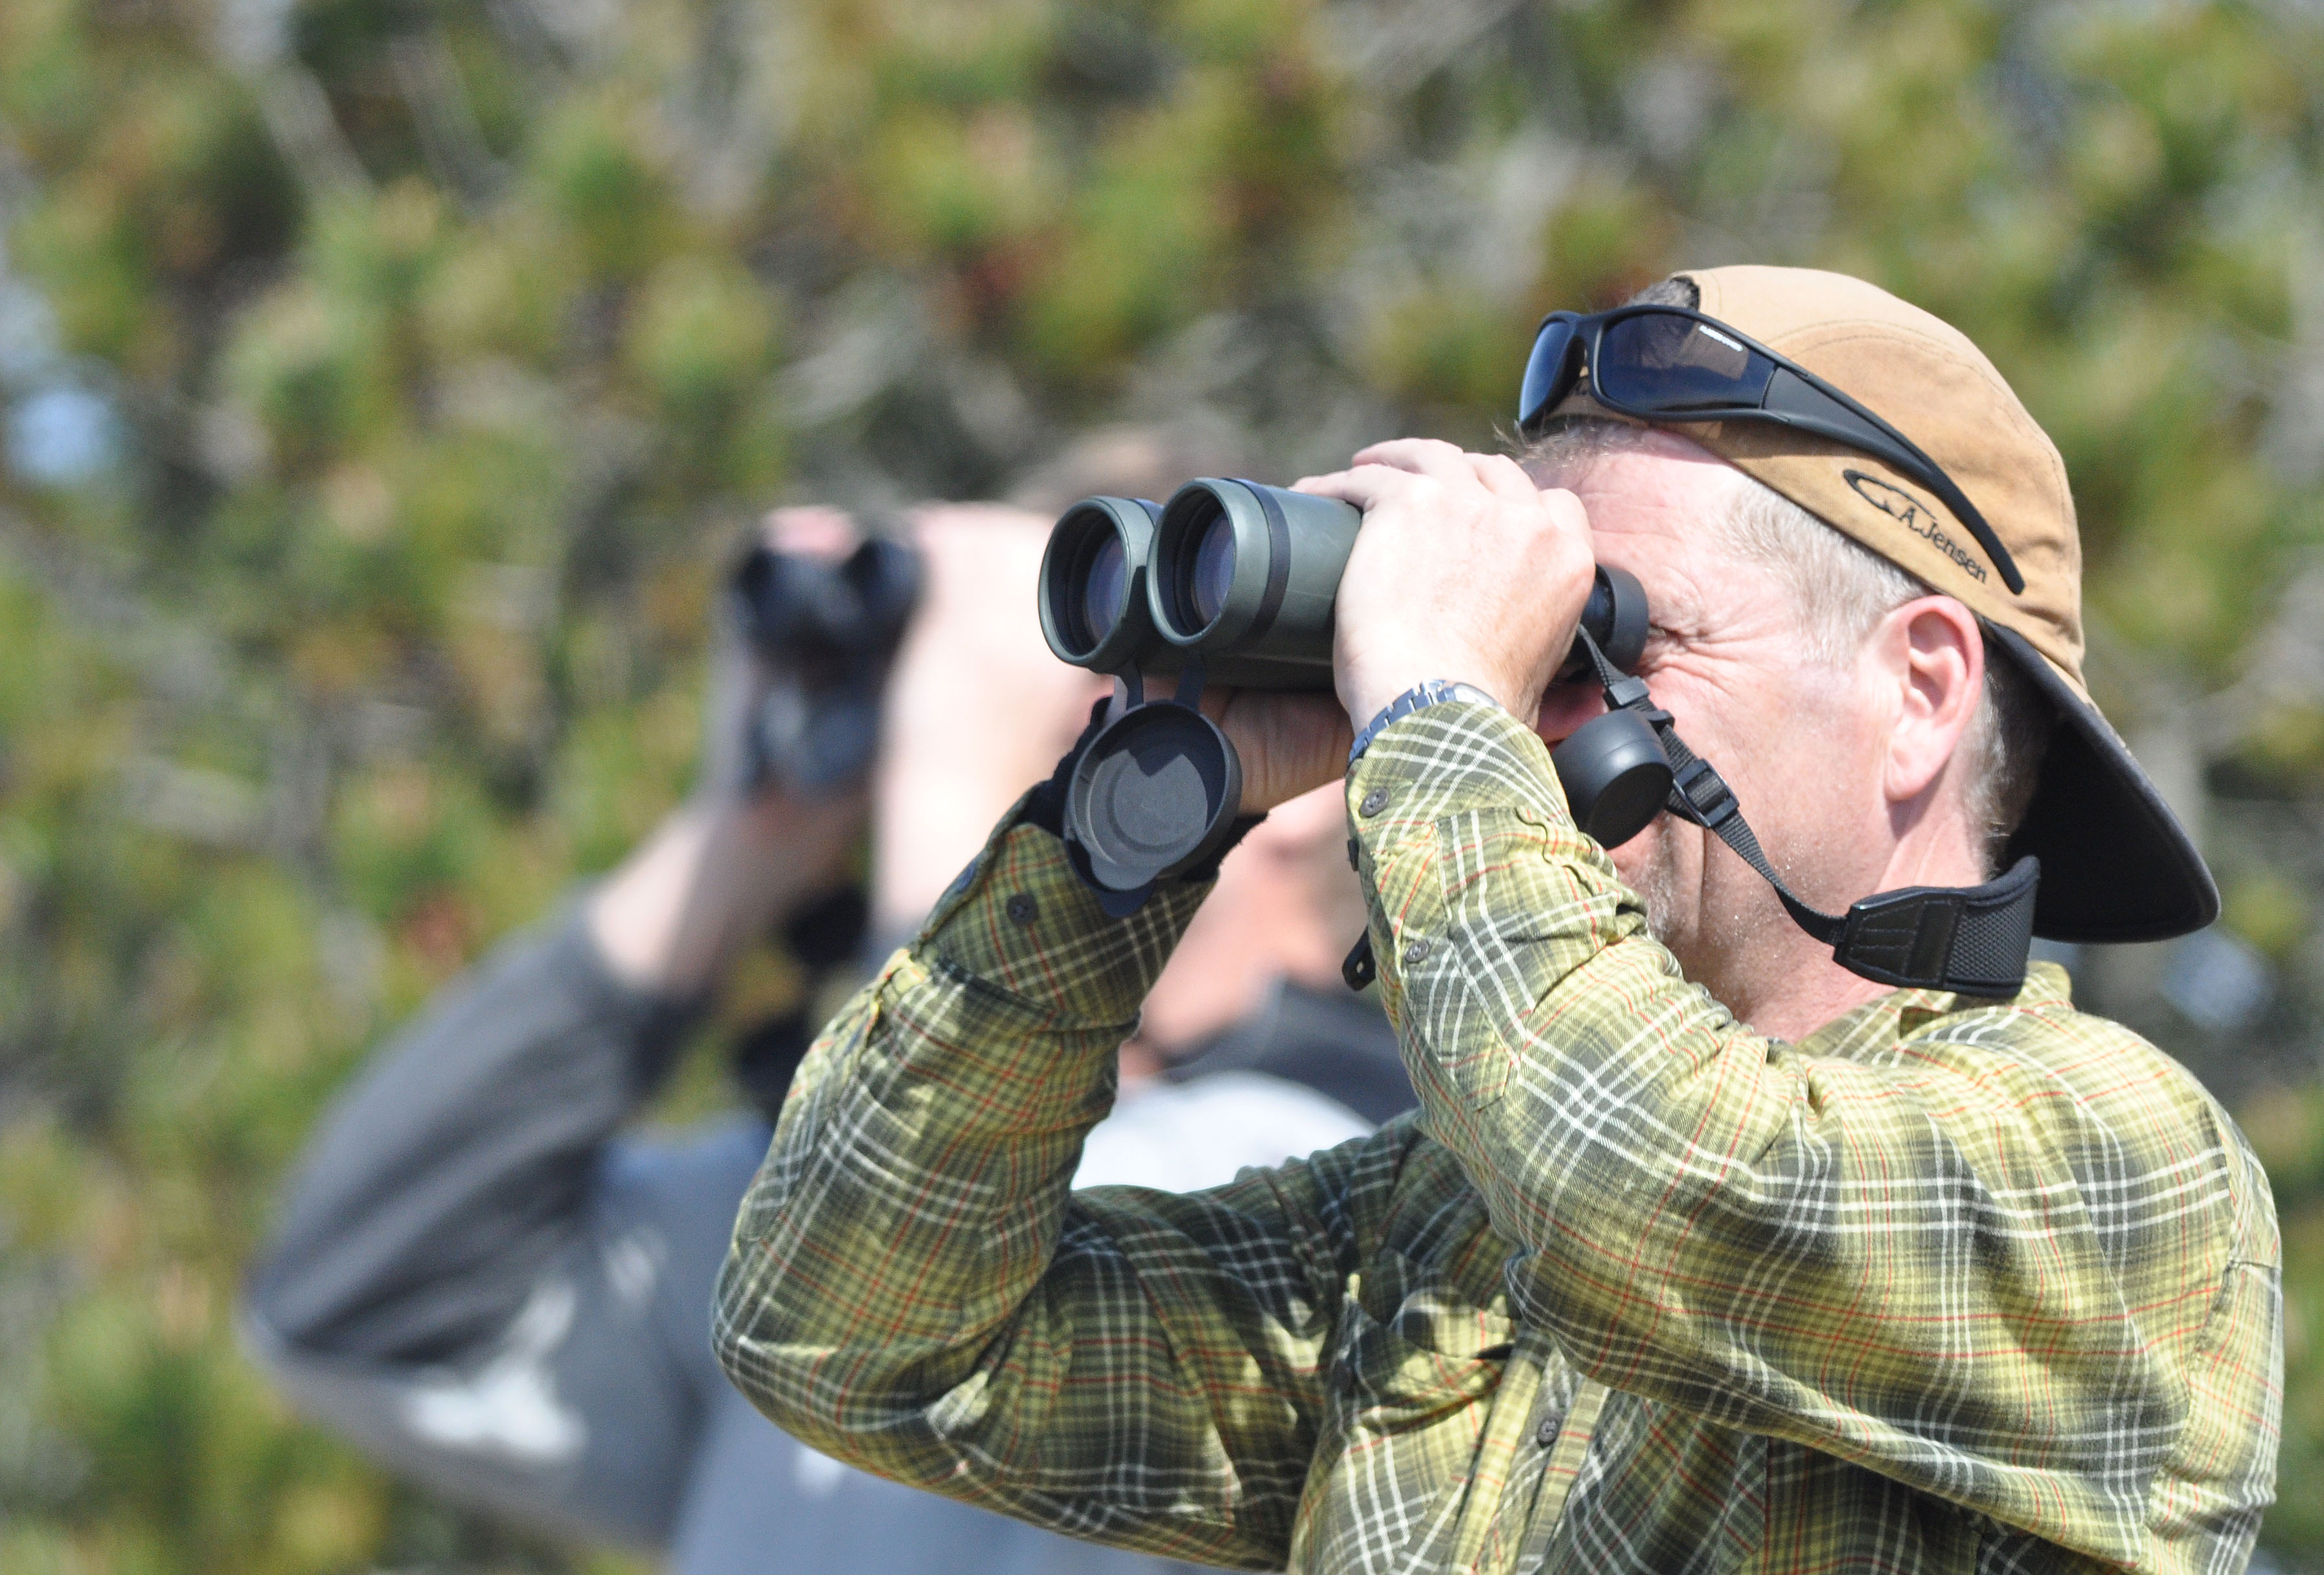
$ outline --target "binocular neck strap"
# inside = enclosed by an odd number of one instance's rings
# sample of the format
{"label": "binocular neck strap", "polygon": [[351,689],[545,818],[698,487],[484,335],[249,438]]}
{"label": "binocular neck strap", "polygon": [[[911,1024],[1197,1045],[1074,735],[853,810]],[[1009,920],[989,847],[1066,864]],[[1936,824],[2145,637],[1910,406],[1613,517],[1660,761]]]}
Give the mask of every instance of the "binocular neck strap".
{"label": "binocular neck strap", "polygon": [[1772,887],[1791,918],[1804,933],[1832,946],[1834,959],[1842,968],[1876,982],[1992,997],[2015,996],[2024,984],[2040,871],[2037,859],[2024,857],[1995,880],[1967,888],[1915,887],[1873,894],[1852,904],[1845,915],[1829,915],[1798,898],[1774,870],[1721,775],[1681,740],[1669,714],[1655,707],[1645,681],[1615,669],[1586,630],[1576,629],[1600,678],[1609,708],[1634,710],[1652,726],[1674,777],[1666,806],[1670,813],[1712,832]]}

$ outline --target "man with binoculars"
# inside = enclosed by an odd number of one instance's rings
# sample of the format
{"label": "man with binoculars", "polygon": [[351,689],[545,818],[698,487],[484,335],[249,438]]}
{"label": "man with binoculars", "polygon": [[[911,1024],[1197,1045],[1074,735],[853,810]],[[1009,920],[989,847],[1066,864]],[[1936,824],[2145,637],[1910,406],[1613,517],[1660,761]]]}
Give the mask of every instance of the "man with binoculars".
{"label": "man with binoculars", "polygon": [[[2076,1012],[2057,968],[2026,962],[2028,939],[2159,939],[2209,922],[2218,898],[2200,856],[2082,687],[2075,520],[2059,456],[1976,347],[1940,320],[1857,280],[1804,271],[1734,267],[1677,276],[1616,312],[1545,322],[1522,384],[1526,464],[1416,440],[1381,444],[1296,492],[1361,510],[1333,601],[1330,692],[1219,686],[1169,599],[1195,584],[1170,566],[1173,500],[1157,530],[1147,603],[1217,740],[1165,700],[1126,711],[1006,817],[918,935],[829,1027],[803,1068],[738,1222],[715,1324],[724,1365],[760,1407],[814,1446],[873,1470],[1084,1536],[1240,1568],[1327,1570],[2230,1570],[2243,1568],[2273,1483],[2282,1366],[2278,1241],[2265,1177],[2229,1119],[2185,1073],[2122,1027]],[[1080,1137],[1108,1106],[1111,1055],[1206,887],[1153,826],[1201,832],[1342,775],[1378,979],[1423,1108],[1368,1138],[1193,1195],[1069,1185]],[[1598,566],[1634,577],[1649,621],[1635,650],[1583,616]],[[1234,545],[1288,553],[1278,618],[1313,553],[1283,502]]]}

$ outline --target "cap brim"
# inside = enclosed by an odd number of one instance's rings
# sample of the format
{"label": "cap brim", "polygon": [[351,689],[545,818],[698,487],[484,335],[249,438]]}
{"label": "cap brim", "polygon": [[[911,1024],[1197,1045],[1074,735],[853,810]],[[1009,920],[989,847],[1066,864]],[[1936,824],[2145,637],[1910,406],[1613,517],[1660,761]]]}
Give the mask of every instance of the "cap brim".
{"label": "cap brim", "polygon": [[2153,942],[2189,933],[2214,921],[2221,909],[2218,888],[2195,845],[2153,783],[2104,717],[2019,634],[1987,622],[1987,632],[2000,642],[2057,711],[2060,724],[2052,738],[2034,798],[2007,850],[2004,866],[2028,853],[2041,860],[2042,874],[2034,922],[2035,935],[2065,943]]}

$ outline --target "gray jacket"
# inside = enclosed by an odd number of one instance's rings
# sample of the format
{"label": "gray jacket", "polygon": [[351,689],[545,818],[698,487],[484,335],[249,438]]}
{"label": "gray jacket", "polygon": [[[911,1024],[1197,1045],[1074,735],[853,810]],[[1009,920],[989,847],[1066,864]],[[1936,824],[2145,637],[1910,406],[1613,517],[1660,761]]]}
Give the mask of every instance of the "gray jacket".
{"label": "gray jacket", "polygon": [[[512,943],[433,1002],[346,1091],[311,1143],[273,1242],[250,1282],[244,1318],[250,1349],[301,1409],[445,1496],[567,1534],[610,1538],[665,1552],[676,1575],[866,1568],[897,1575],[944,1570],[1015,1575],[1168,1575],[1192,1567],[1083,1543],[851,1470],[802,1447],[752,1410],[715,1364],[707,1336],[712,1293],[740,1199],[769,1142],[765,1122],[740,1115],[668,1136],[622,1131],[658,1083],[688,1025],[687,1010],[626,990],[607,974],[576,918]],[[1276,1079],[1285,1109],[1322,1132],[1378,1119],[1410,1100],[1390,1030],[1366,1004],[1287,990],[1204,1058],[1217,1071]]]}

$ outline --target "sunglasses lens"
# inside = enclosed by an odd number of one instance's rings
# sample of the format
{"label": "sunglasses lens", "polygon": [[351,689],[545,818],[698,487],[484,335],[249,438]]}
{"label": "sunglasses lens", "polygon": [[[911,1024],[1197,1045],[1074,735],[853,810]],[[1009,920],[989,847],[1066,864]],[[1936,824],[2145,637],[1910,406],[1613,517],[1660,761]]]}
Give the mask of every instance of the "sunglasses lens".
{"label": "sunglasses lens", "polygon": [[1674,314],[1648,312],[1609,323],[1600,341],[1593,374],[1602,396],[1619,408],[1644,413],[1671,413],[1738,406],[1759,407],[1775,364],[1711,325]]}
{"label": "sunglasses lens", "polygon": [[1572,386],[1575,336],[1572,321],[1560,317],[1544,324],[1528,359],[1522,381],[1518,414],[1520,429],[1528,428],[1550,411]]}

